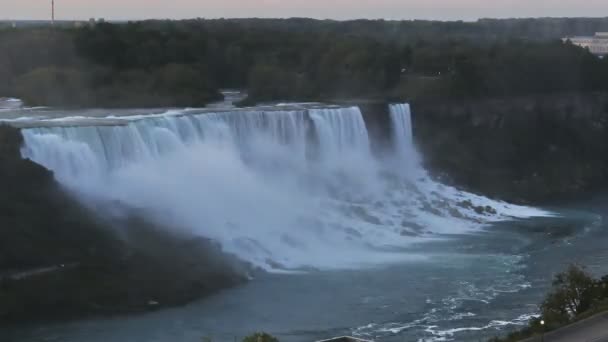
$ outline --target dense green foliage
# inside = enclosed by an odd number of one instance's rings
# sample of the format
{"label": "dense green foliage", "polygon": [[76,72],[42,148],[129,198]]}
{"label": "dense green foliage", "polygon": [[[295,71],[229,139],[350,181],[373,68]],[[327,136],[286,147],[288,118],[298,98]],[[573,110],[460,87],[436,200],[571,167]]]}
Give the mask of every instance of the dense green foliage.
{"label": "dense green foliage", "polygon": [[[243,342],[279,342],[279,340],[273,336],[267,333],[259,332],[261,333],[256,333],[246,337],[241,341]],[[204,337],[201,342],[211,342],[215,341],[212,338],[208,337]],[[236,342],[236,338],[235,336],[235,340]]]}
{"label": "dense green foliage", "polygon": [[545,204],[583,194],[602,191],[608,188],[608,160],[604,156],[608,155],[608,93],[567,94],[555,93],[540,96],[536,94],[506,98],[474,99],[456,99],[449,101],[412,101],[412,107],[417,147],[424,156],[425,166],[444,181],[473,192],[513,202]]}
{"label": "dense green foliage", "polygon": [[[553,282],[553,288],[541,305],[541,316],[531,321],[527,327],[520,331],[512,333],[504,339],[496,338],[491,342],[502,342],[519,341],[531,336],[555,330],[566,325],[587,317],[589,314],[608,307],[608,276],[596,280],[583,269],[574,265],[569,267],[566,271],[557,275]],[[540,323],[544,320],[544,326]]]}
{"label": "dense green foliage", "polygon": [[608,59],[599,59],[583,49],[561,42],[559,37],[608,29],[608,20],[596,19],[483,20],[476,23],[411,21],[398,22],[366,20],[343,22],[300,19],[278,20],[245,19],[235,20],[146,21],[120,24],[100,23],[79,28],[48,28],[0,29],[0,50],[9,52],[0,56],[0,95],[21,97],[31,104],[59,105],[152,106],[198,106],[220,98],[219,88],[248,89],[251,102],[281,100],[322,100],[357,97],[374,98],[486,97],[555,92],[608,91]]}

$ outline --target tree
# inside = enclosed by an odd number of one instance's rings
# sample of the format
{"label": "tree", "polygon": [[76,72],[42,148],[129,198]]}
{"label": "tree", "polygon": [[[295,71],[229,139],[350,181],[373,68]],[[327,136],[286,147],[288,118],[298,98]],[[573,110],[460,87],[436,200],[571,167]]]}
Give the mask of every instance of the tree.
{"label": "tree", "polygon": [[84,103],[90,95],[88,91],[88,83],[86,75],[77,69],[65,68],[48,67],[44,68],[35,69],[17,78],[14,83],[14,87],[15,95],[22,99],[30,105],[41,105],[60,106],[68,102],[73,104],[80,105]]}
{"label": "tree", "polygon": [[559,323],[562,324],[568,322],[578,315],[590,309],[594,302],[600,299],[601,294],[600,289],[600,283],[591,276],[583,268],[573,265],[564,272],[557,275],[553,282],[553,290],[546,298],[541,307],[543,316],[549,324]]}
{"label": "tree", "polygon": [[286,71],[281,68],[268,65],[258,65],[250,72],[249,81],[250,96],[257,101],[285,100],[289,100],[306,97],[300,81],[300,77],[294,72]]}
{"label": "tree", "polygon": [[278,342],[280,341],[276,338],[266,333],[256,333],[243,339],[243,342]]}
{"label": "tree", "polygon": [[[552,290],[541,305],[541,316],[530,321],[528,326],[519,331],[513,332],[503,339],[499,338],[490,339],[491,342],[511,342],[520,341],[536,334],[540,334],[560,328],[573,322],[579,319],[592,310],[597,309],[603,309],[608,297],[608,275],[599,280],[594,278],[581,267],[576,265],[571,265],[567,270],[555,276]],[[544,320],[544,324],[540,323]]]}

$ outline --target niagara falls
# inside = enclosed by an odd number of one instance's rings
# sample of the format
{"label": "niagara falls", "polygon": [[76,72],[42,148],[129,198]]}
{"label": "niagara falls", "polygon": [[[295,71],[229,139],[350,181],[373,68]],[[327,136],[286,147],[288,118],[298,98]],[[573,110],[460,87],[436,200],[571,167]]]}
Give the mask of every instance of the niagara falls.
{"label": "niagara falls", "polygon": [[564,1],[547,6],[499,0],[495,3],[390,1],[336,3],[227,0],[223,2],[177,0],[172,3],[100,0],[79,4],[66,0],[42,1],[25,0],[5,5],[0,20],[0,342],[608,342],[608,18],[594,17],[608,6]]}

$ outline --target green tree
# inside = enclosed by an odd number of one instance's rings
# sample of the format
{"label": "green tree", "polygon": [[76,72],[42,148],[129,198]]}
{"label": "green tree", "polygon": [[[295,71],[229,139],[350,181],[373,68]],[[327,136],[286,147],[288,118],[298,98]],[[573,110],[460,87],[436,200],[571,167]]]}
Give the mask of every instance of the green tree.
{"label": "green tree", "polygon": [[243,342],[278,342],[280,341],[276,338],[266,333],[257,333],[243,339]]}
{"label": "green tree", "polygon": [[573,265],[564,272],[557,275],[553,282],[553,289],[541,306],[543,316],[549,324],[556,321],[561,324],[565,323],[584,312],[590,309],[594,302],[599,299],[601,294],[598,290],[599,282],[586,272],[583,268]]}
{"label": "green tree", "polygon": [[[555,276],[552,289],[543,302],[541,306],[541,316],[530,321],[528,326],[519,331],[513,332],[503,339],[499,338],[495,338],[489,341],[496,342],[503,342],[520,341],[533,335],[542,333],[560,328],[573,322],[596,309],[603,309],[601,305],[605,305],[608,298],[608,276],[599,280],[594,278],[582,267],[575,265],[571,265],[567,270]],[[540,323],[544,320],[544,324]]]}
{"label": "green tree", "polygon": [[89,87],[87,81],[87,76],[79,70],[70,68],[64,68],[49,67],[35,69],[17,78],[14,83],[14,87],[15,95],[32,105],[39,105],[60,106],[66,103],[70,103],[80,105],[85,103],[90,95],[88,91]]}

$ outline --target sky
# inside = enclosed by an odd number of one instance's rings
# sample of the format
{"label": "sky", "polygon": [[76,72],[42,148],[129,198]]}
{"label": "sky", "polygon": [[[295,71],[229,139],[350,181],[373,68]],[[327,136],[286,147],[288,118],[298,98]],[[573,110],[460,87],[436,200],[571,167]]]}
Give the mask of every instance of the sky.
{"label": "sky", "polygon": [[[464,20],[475,20],[479,18],[538,17],[608,16],[608,0],[55,0],[56,18],[60,20],[98,18],[102,17],[111,20],[131,20],[155,18],[165,18],[176,19],[201,17],[206,18],[275,17],[309,17],[323,19],[336,19],[340,20],[358,18]],[[0,19],[48,19],[50,15],[50,0],[0,0]]]}

